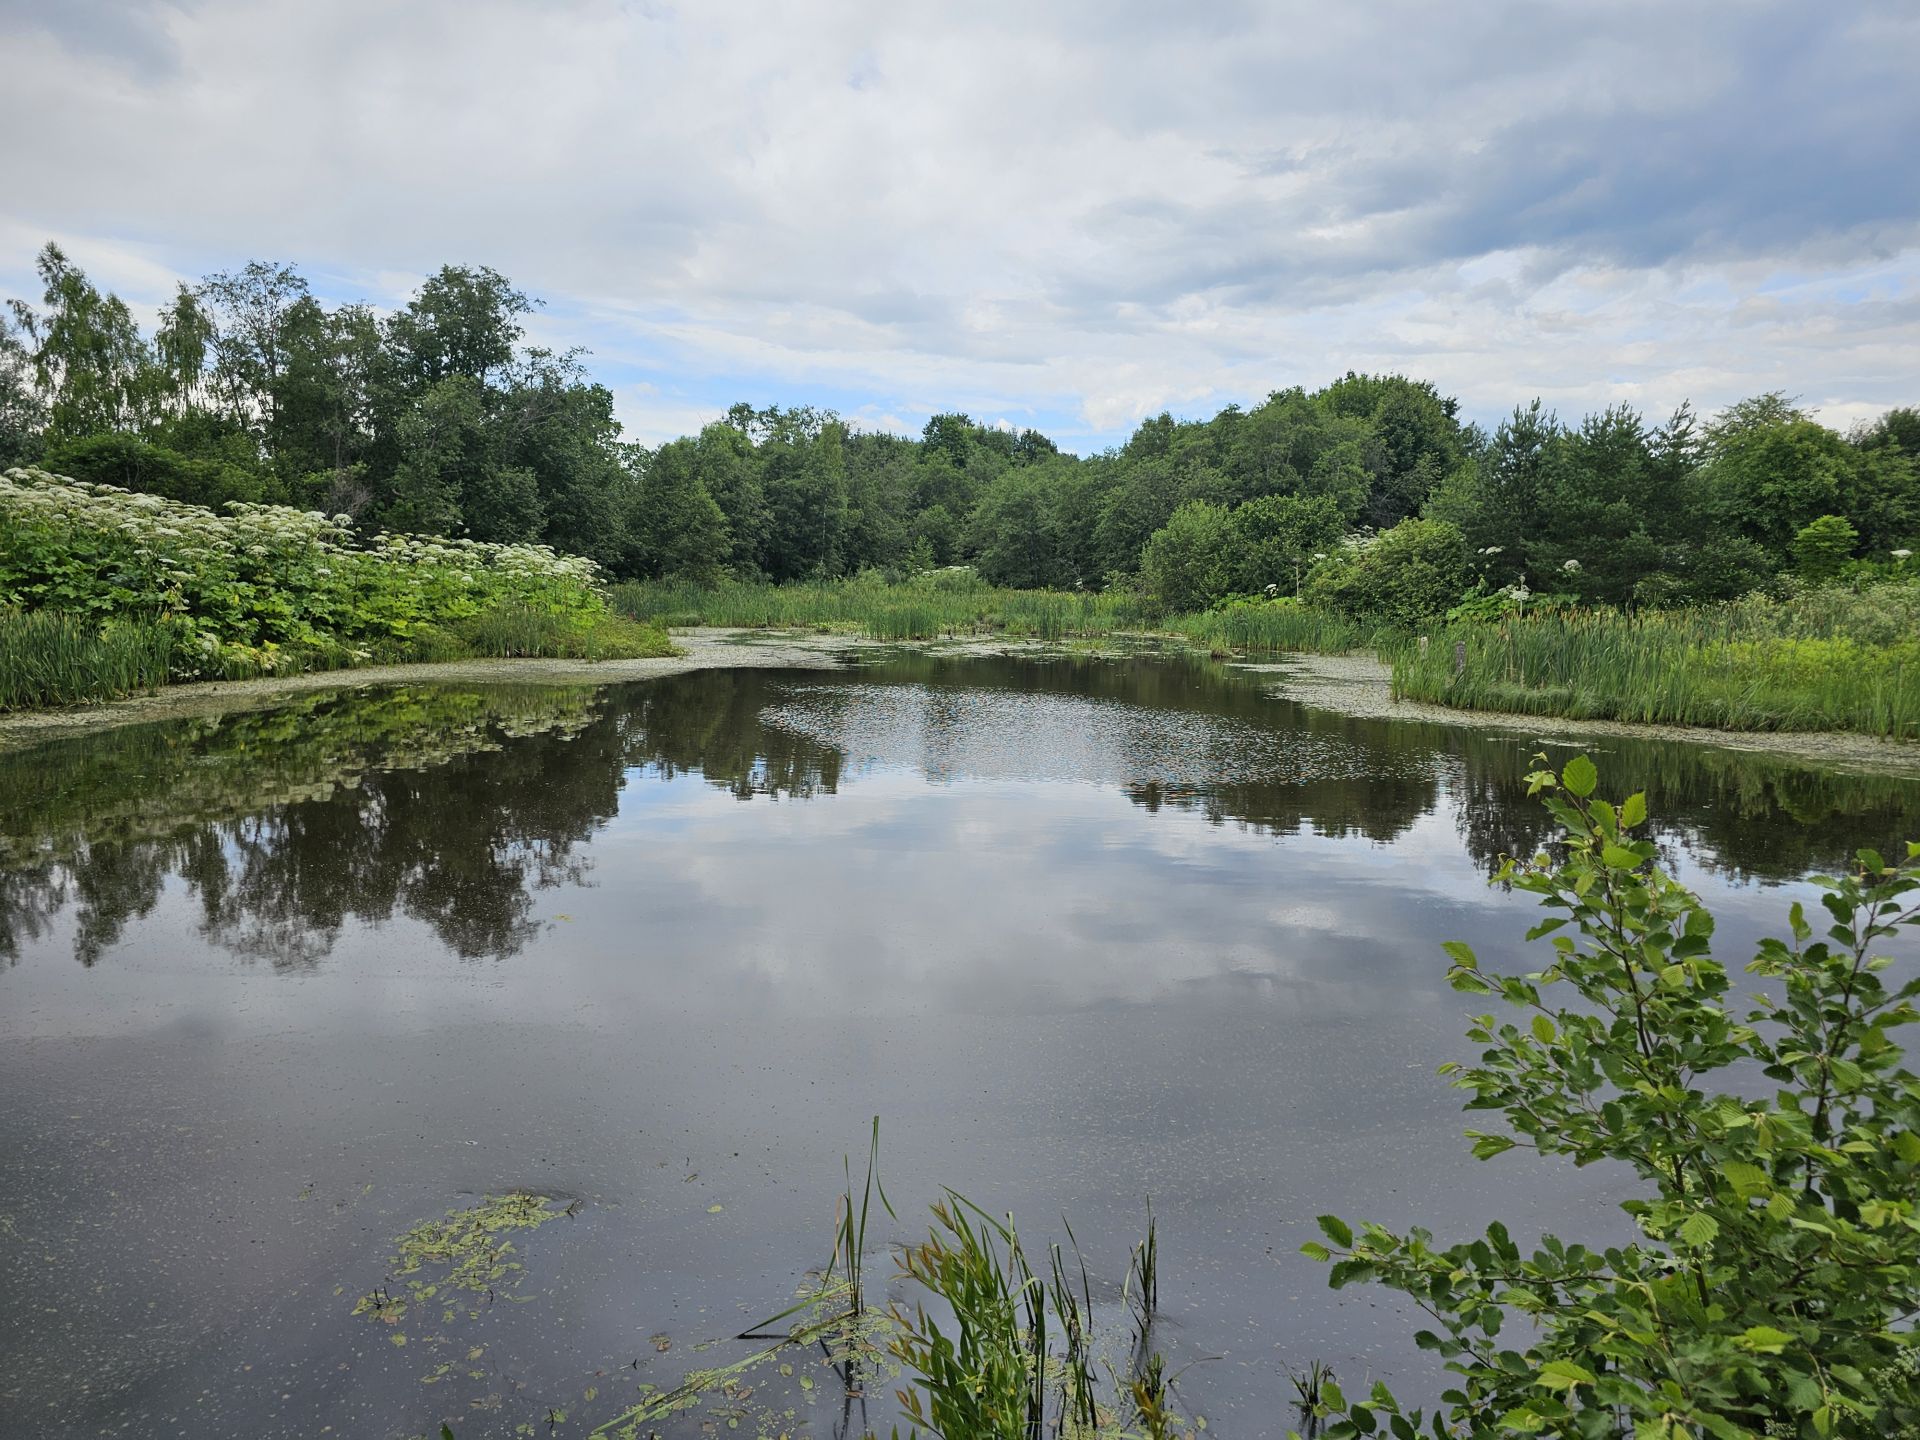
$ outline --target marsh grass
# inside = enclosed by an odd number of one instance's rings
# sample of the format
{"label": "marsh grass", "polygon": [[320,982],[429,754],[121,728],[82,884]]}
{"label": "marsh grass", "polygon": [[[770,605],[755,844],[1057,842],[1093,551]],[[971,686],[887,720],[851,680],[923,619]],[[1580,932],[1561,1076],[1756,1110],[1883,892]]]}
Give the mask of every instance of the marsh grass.
{"label": "marsh grass", "polygon": [[1195,644],[1215,649],[1279,653],[1296,652],[1335,654],[1374,648],[1393,631],[1297,603],[1233,603],[1210,611],[1176,617],[1165,622],[1165,628]]}
{"label": "marsh grass", "polygon": [[965,572],[939,571],[894,585],[868,576],[842,581],[779,585],[730,582],[707,586],[665,580],[614,585],[610,598],[618,613],[671,626],[705,625],[750,628],[799,628],[867,635],[871,639],[901,642],[996,635],[1052,641],[1110,635],[1147,627],[1154,614],[1142,598],[1129,592],[1019,591],[990,586]]}
{"label": "marsh grass", "polygon": [[[1381,652],[1392,663],[1394,696],[1472,709],[1761,731],[1850,731],[1901,739],[1920,738],[1920,587],[1888,587],[1862,595],[1824,590],[1783,602],[1758,597],[1711,609],[1665,612],[1582,611],[1515,618],[1489,625],[1454,625],[1435,631],[1424,649],[1411,635],[1389,638]],[[1456,646],[1463,648],[1464,664],[1456,673]]]}
{"label": "marsh grass", "polygon": [[0,710],[55,706],[125,696],[157,688],[166,683],[176,639],[174,628],[162,624],[132,620],[108,623],[60,612],[0,610]]}
{"label": "marsh grass", "polygon": [[[533,606],[509,604],[492,608],[449,627],[457,650],[469,655],[497,658],[559,658],[591,660],[653,658],[676,653],[664,630],[612,613],[584,618],[556,614]],[[436,656],[432,658],[464,658],[460,655]],[[417,651],[414,658],[426,658]]]}

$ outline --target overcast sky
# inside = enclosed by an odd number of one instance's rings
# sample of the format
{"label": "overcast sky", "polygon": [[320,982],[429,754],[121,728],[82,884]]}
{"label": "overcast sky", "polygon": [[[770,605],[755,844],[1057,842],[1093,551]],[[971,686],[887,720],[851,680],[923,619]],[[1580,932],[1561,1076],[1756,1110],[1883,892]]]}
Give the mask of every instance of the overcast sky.
{"label": "overcast sky", "polygon": [[1471,3],[1252,3],[676,4],[592,0],[0,0],[0,294],[32,295],[32,254],[50,238],[133,304],[156,304],[178,280],[263,257],[298,264],[323,296],[393,306],[441,262],[488,263],[546,302],[533,330],[542,343],[586,345],[631,434],[651,442],[693,429],[734,401],[828,404],[865,426],[914,430],[938,408],[1043,429],[1081,452],[1113,443],[1161,408],[1194,417],[1358,368],[1428,376],[1486,422],[1538,393],[1568,417],[1622,399],[1660,416],[1686,396],[1707,410],[1763,389],[1794,392],[1836,426],[1920,398],[1920,4],[1487,0]]}

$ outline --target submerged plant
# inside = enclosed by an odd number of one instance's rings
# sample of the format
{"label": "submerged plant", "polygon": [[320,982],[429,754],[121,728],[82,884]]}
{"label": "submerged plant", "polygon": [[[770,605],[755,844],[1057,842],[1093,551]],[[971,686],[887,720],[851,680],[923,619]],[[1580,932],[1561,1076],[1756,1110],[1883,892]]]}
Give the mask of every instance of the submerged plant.
{"label": "submerged plant", "polygon": [[[1920,843],[1896,863],[1864,848],[1847,874],[1815,877],[1823,919],[1792,904],[1786,937],[1763,940],[1745,970],[1773,989],[1736,1006],[1727,967],[1713,955],[1714,921],[1697,896],[1657,864],[1642,794],[1616,805],[1596,797],[1596,767],[1579,757],[1558,774],[1539,768],[1528,779],[1565,832],[1561,849],[1505,863],[1497,880],[1537,896],[1550,913],[1528,936],[1552,939],[1550,960],[1536,974],[1493,974],[1465,944],[1448,943],[1453,987],[1531,1012],[1523,1025],[1478,1015],[1468,1034],[1485,1048],[1477,1065],[1443,1067],[1476,1109],[1504,1117],[1504,1129],[1467,1132],[1483,1160],[1514,1150],[1631,1167],[1641,1191],[1625,1205],[1641,1238],[1603,1251],[1548,1235],[1527,1252],[1496,1221],[1482,1238],[1443,1247],[1428,1233],[1320,1217],[1329,1243],[1303,1246],[1311,1257],[1333,1261],[1333,1286],[1371,1280],[1408,1294],[1437,1324],[1416,1338],[1458,1377],[1431,1418],[1435,1434],[1544,1433],[1587,1436],[1895,1436],[1920,1428],[1914,1316],[1920,1309],[1920,1087],[1892,1033],[1919,1018],[1920,979],[1889,985],[1890,943],[1920,921]],[[1351,1400],[1328,1378],[1313,1411],[1337,1438],[1386,1428],[1406,1440],[1425,1422],[1381,1385]],[[1500,1334],[1516,1314],[1532,1325],[1525,1340]],[[1763,1096],[1749,1078],[1760,1074],[1775,1087]]]}

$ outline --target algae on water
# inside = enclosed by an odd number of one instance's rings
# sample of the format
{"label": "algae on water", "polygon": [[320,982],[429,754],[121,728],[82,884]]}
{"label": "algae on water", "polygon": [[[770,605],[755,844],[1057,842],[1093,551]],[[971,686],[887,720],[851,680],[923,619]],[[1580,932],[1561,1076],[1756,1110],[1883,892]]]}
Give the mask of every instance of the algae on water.
{"label": "algae on water", "polygon": [[[502,1294],[518,1285],[523,1272],[511,1234],[534,1229],[569,1212],[546,1197],[519,1192],[487,1197],[469,1207],[450,1209],[443,1218],[421,1222],[400,1237],[385,1284],[359,1297],[352,1312],[396,1327],[411,1312],[424,1315],[437,1304],[440,1323],[453,1323],[463,1308],[474,1319],[483,1305],[499,1298],[518,1298]],[[404,1334],[396,1329],[391,1338],[396,1345],[405,1344]]]}

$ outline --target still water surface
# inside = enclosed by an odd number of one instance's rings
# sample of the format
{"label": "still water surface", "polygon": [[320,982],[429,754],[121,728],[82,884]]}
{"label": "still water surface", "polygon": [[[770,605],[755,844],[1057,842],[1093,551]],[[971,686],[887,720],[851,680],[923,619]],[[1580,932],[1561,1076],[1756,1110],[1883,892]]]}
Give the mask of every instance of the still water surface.
{"label": "still water surface", "polygon": [[[602,691],[505,687],[342,690],[247,715],[117,730],[0,759],[0,1435],[238,1437],[583,1434],[656,1386],[751,1348],[695,1349],[781,1308],[826,1253],[843,1158],[882,1116],[883,1176],[901,1218],[876,1226],[874,1272],[949,1184],[1046,1240],[1070,1217],[1102,1300],[1116,1299],[1149,1196],[1159,1220],[1163,1347],[1213,1434],[1283,1431],[1288,1367],[1328,1360],[1346,1382],[1384,1377],[1417,1396],[1433,1381],[1406,1314],[1384,1293],[1326,1291],[1323,1270],[1294,1254],[1323,1210],[1459,1235],[1495,1218],[1598,1240],[1621,1234],[1614,1175],[1467,1157],[1457,1097],[1432,1072],[1461,1053],[1466,999],[1445,988],[1441,939],[1467,939],[1491,966],[1518,967],[1528,904],[1485,883],[1500,853],[1533,848],[1547,832],[1521,781],[1537,742],[1468,729],[1348,719],[1269,698],[1248,675],[1182,658],[948,660],[906,655],[839,672],[710,671]],[[1699,746],[1595,741],[1606,791],[1648,790],[1665,854],[1714,904],[1727,959],[1773,929],[1806,874],[1920,831],[1920,787]],[[390,1280],[395,1238],[420,1220],[514,1189],[580,1202],[576,1214],[519,1237],[511,1301],[384,1326],[354,1303]],[[881,1384],[851,1406],[825,1373],[811,1389],[772,1375],[663,1429],[837,1435],[889,1425]]]}

